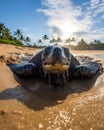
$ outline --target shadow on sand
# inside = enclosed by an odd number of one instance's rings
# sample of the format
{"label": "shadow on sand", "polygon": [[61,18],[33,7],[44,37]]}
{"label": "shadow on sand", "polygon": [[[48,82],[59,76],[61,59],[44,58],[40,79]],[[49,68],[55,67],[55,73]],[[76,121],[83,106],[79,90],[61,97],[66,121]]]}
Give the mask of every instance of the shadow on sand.
{"label": "shadow on sand", "polygon": [[13,88],[10,88],[6,89],[0,93],[0,100],[3,100],[16,99],[27,106],[28,107],[34,110],[41,110],[45,108],[46,107],[48,107],[60,104],[61,103],[65,100],[67,96],[70,96],[75,93],[81,93],[90,89],[93,87],[99,75],[95,75],[95,77],[91,79],[83,80],[74,80],[70,82],[67,82],[66,86],[64,88],[54,91],[51,89],[49,89],[49,85],[41,81],[37,80],[21,80],[16,78],[16,81],[18,81],[20,85],[17,86]]}

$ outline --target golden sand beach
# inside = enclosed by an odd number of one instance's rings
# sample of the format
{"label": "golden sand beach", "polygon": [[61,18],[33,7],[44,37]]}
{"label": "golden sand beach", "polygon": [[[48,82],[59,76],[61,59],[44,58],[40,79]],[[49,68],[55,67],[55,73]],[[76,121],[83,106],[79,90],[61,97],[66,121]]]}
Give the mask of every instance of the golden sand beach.
{"label": "golden sand beach", "polygon": [[[5,63],[12,62],[20,62],[19,60],[22,56],[27,55],[32,55],[39,51],[39,49],[23,47],[11,46],[13,45],[0,44],[0,130],[104,130],[104,74],[98,74],[93,77],[95,78],[84,80],[75,80],[68,82],[66,88],[62,90],[54,92],[48,89],[48,84],[39,81],[31,80],[27,81],[23,81],[23,84],[18,83],[10,70]],[[104,51],[72,51],[71,52],[76,55],[81,55],[95,57],[95,59],[99,59],[104,67],[104,59],[100,56],[104,56]]]}

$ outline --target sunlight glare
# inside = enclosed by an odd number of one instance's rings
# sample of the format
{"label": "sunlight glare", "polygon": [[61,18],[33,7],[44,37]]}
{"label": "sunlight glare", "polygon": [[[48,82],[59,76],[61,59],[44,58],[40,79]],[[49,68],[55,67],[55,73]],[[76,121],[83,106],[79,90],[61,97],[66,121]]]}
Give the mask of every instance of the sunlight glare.
{"label": "sunlight glare", "polygon": [[60,25],[60,29],[62,32],[62,39],[65,39],[71,37],[73,34],[74,33],[78,31],[78,27],[74,24],[72,23],[64,22]]}

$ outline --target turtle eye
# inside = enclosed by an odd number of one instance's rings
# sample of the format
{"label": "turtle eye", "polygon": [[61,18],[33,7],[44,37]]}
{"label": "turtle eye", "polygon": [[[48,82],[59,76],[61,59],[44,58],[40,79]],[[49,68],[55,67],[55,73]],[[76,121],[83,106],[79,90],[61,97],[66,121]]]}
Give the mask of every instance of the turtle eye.
{"label": "turtle eye", "polygon": [[49,55],[51,51],[51,48],[50,47],[46,47],[43,52],[42,55],[42,60],[44,61]]}
{"label": "turtle eye", "polygon": [[47,56],[48,56],[49,52],[50,51],[45,51],[44,55]]}
{"label": "turtle eye", "polygon": [[69,49],[64,47],[64,53],[67,58],[69,58],[70,55],[69,50]]}
{"label": "turtle eye", "polygon": [[50,54],[50,49],[51,48],[47,47],[44,52],[43,54],[45,58],[46,57]]}

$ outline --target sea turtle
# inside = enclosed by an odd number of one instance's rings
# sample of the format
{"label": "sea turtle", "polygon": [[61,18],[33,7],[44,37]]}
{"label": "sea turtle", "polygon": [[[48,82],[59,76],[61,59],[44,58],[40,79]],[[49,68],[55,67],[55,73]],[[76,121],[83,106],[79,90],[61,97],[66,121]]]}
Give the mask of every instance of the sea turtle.
{"label": "sea turtle", "polygon": [[51,83],[57,86],[63,86],[63,82],[64,84],[67,79],[69,81],[70,79],[77,78],[81,78],[85,79],[86,78],[90,78],[94,76],[98,71],[100,67],[99,63],[95,62],[88,62],[81,64],[79,62],[70,52],[69,48],[61,46],[50,46],[46,47],[40,51],[34,56],[33,56],[29,62],[30,63],[20,64],[9,64],[9,66],[13,73],[20,78],[24,79],[37,78],[37,77],[46,81],[51,81]]}

